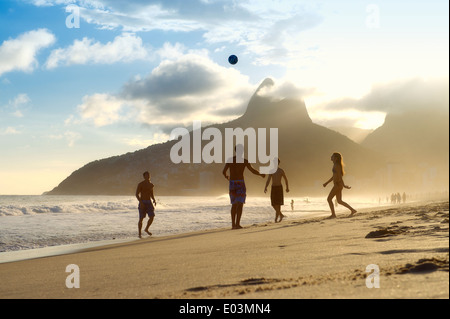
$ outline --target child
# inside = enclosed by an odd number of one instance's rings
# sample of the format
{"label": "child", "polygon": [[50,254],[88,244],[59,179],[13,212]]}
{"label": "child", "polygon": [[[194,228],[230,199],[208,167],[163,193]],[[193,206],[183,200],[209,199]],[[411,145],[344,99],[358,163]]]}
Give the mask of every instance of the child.
{"label": "child", "polygon": [[[271,198],[271,204],[274,209],[276,213],[275,218],[275,224],[279,218],[280,223],[285,216],[281,212],[281,205],[284,205],[284,199],[283,188],[281,183],[281,179],[284,178],[286,185],[286,192],[289,192],[288,180],[283,169],[282,170],[279,165],[275,173],[269,175],[266,183],[264,192],[267,193],[267,187],[272,179]],[[278,159],[278,166],[280,163],[280,159]]]}

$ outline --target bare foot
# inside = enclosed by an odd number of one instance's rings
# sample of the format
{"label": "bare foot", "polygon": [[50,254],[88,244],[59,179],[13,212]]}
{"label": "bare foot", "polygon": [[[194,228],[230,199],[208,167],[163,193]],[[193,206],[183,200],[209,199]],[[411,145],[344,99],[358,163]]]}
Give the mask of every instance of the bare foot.
{"label": "bare foot", "polygon": [[336,217],[335,213],[334,215],[333,213],[332,215],[326,218],[327,219],[335,219]]}
{"label": "bare foot", "polygon": [[144,231],[150,236],[152,236],[152,233],[147,230]]}

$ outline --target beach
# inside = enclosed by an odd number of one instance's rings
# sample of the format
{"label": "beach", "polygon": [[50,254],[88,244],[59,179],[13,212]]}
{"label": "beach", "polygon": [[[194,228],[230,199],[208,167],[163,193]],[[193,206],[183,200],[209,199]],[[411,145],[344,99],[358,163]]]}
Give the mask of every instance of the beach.
{"label": "beach", "polygon": [[[286,219],[279,223],[270,222],[254,224],[233,231],[231,227],[149,238],[96,247],[59,255],[5,263],[0,264],[0,298],[49,298],[78,299],[82,298],[215,299],[297,299],[310,298],[317,299],[352,298],[376,299],[383,298],[411,298],[426,299],[449,298],[449,202],[447,200],[396,205],[387,207],[361,209],[353,218],[341,210],[335,220],[318,217],[303,219]],[[66,271],[68,265],[76,265],[79,272],[79,287],[69,288],[74,271]]]}

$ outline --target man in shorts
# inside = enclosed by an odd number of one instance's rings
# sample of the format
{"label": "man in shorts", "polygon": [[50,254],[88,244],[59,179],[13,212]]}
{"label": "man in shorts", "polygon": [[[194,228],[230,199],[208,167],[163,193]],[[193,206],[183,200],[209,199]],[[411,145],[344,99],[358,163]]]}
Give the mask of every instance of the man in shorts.
{"label": "man in shorts", "polygon": [[[243,174],[246,167],[254,174],[258,175],[264,178],[266,174],[261,174],[255,169],[251,165],[248,160],[243,158],[243,145],[237,145],[235,149],[236,154],[229,163],[226,164],[223,170],[223,174],[228,181],[229,179],[229,191],[230,201],[232,205],[231,210],[232,229],[239,229],[243,227],[240,225],[240,221],[242,214],[243,204],[245,204],[246,194],[246,190],[245,183]],[[228,168],[230,171],[230,176],[227,175]]]}
{"label": "man in shorts", "polygon": [[155,185],[150,182],[150,173],[147,171],[143,173],[144,181],[140,182],[137,187],[136,193],[136,197],[139,202],[138,211],[139,209],[139,217],[138,228],[139,238],[142,238],[141,232],[143,220],[147,214],[149,218],[147,225],[144,231],[150,236],[153,234],[149,232],[149,228],[153,221],[155,215],[154,211],[154,207],[152,203],[152,199],[155,206],[156,206],[153,190]]}

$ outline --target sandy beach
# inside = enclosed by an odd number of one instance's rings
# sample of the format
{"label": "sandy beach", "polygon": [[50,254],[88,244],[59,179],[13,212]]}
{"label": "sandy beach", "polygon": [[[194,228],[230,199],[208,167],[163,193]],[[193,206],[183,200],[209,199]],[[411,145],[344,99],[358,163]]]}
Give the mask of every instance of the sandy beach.
{"label": "sandy beach", "polygon": [[[349,298],[449,298],[449,204],[448,200],[437,202],[425,202],[362,210],[350,218],[345,214],[339,214],[337,219],[316,218],[300,220],[291,220],[287,218],[280,223],[269,223],[254,225],[237,230],[221,229],[164,237],[149,237],[139,240],[87,249],[75,253],[0,264],[0,298],[104,298],[225,299],[248,298],[252,299]],[[66,279],[74,273],[66,272],[66,267],[73,264],[79,267],[80,288],[67,288]],[[366,269],[370,264],[379,268],[379,289],[376,285],[374,268]]]}

